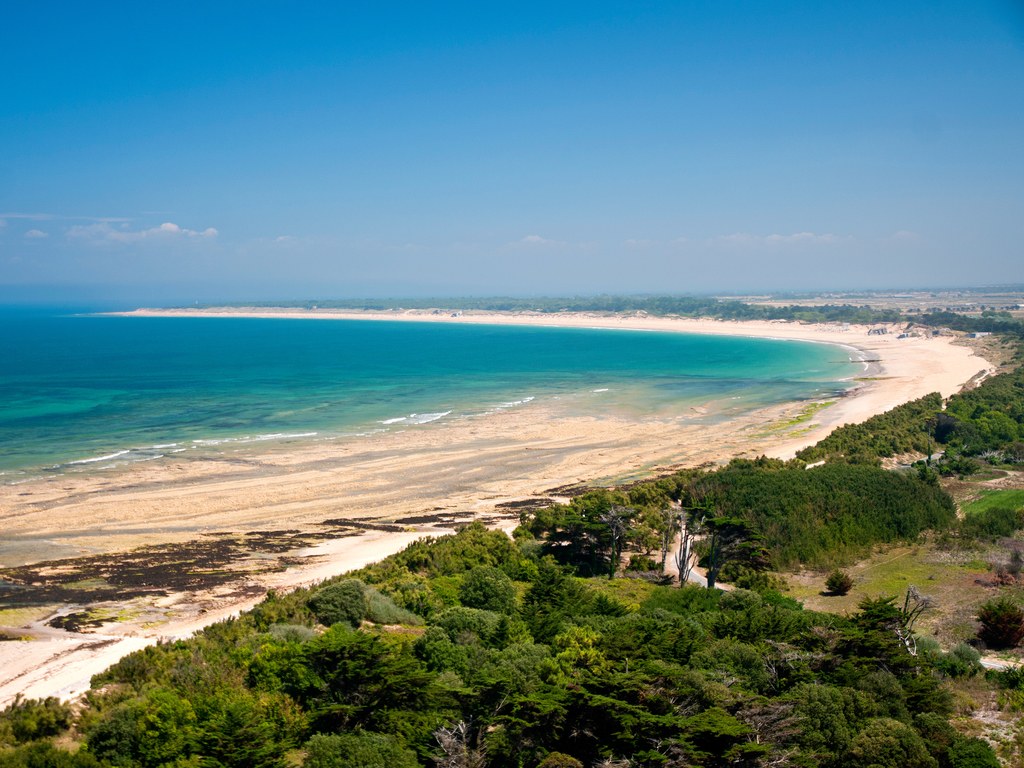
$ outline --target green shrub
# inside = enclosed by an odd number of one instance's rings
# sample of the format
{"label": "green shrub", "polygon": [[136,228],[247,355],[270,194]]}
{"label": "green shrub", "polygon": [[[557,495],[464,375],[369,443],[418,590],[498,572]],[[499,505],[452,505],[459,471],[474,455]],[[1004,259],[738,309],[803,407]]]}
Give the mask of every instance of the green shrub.
{"label": "green shrub", "polygon": [[140,766],[150,768],[170,764],[194,754],[198,743],[199,725],[192,703],[177,692],[164,688],[152,689],[144,698],[133,699],[118,705],[90,729],[87,735],[87,745],[91,753],[101,760],[117,766]]}
{"label": "green shrub", "polygon": [[422,619],[414,613],[399,606],[388,596],[371,587],[364,587],[364,594],[366,605],[365,619],[378,624],[389,624],[418,625],[423,623]]}
{"label": "green shrub", "polygon": [[446,610],[437,615],[433,623],[446,631],[453,642],[466,644],[478,641],[486,644],[496,630],[500,620],[500,615],[494,612],[465,607],[455,607]]}
{"label": "green shrub", "polygon": [[584,768],[583,763],[570,755],[558,752],[551,752],[539,763],[538,768]]}
{"label": "green shrub", "polygon": [[937,768],[937,761],[928,753],[925,743],[919,734],[904,723],[888,718],[881,718],[870,721],[865,727],[853,740],[841,763],[846,768],[871,768],[877,766],[898,766],[902,768]]}
{"label": "green shrub", "polygon": [[437,626],[431,626],[413,643],[413,651],[417,658],[421,660],[429,671],[434,672],[452,671],[460,675],[466,674],[468,670],[468,655],[466,647],[453,643],[448,633],[442,628]]}
{"label": "green shrub", "polygon": [[970,539],[994,539],[1011,536],[1022,527],[1022,511],[1011,507],[994,507],[966,514],[960,525],[961,534]]}
{"label": "green shrub", "polygon": [[966,643],[959,643],[947,653],[942,655],[935,660],[935,667],[943,674],[951,678],[972,677],[983,671],[980,653],[974,648]]}
{"label": "green shrub", "polygon": [[618,617],[624,615],[629,612],[627,606],[620,601],[603,593],[598,593],[593,597],[588,608],[587,613],[593,615]]}
{"label": "green shrub", "polygon": [[962,456],[954,456],[939,463],[939,472],[944,476],[956,476],[962,479],[978,472],[981,468],[981,463],[973,458]]}
{"label": "green shrub", "polygon": [[353,627],[357,627],[366,615],[367,605],[365,594],[365,585],[360,580],[350,579],[329,584],[317,590],[307,602],[319,623],[328,626],[343,622]]}
{"label": "green shrub", "polygon": [[649,556],[640,554],[632,554],[626,567],[626,571],[644,572],[657,571],[661,570],[659,563]]}
{"label": "green shrub", "polygon": [[961,737],[948,749],[949,764],[958,768],[1000,768],[1001,764],[990,746],[982,740],[976,737],[968,738]]}
{"label": "green shrub", "polygon": [[420,768],[415,753],[394,736],[384,734],[361,731],[339,734],[316,734],[306,744],[307,757],[303,763],[304,768]]}
{"label": "green shrub", "polygon": [[57,748],[51,743],[43,741],[34,741],[11,750],[0,750],[0,768],[106,768],[107,764],[101,764],[97,758],[84,749],[73,753]]}
{"label": "green shrub", "polygon": [[308,627],[302,625],[286,624],[274,624],[269,628],[268,633],[275,639],[287,643],[301,643],[313,638],[316,633]]}
{"label": "green shrub", "polygon": [[510,577],[501,569],[490,566],[477,566],[466,574],[459,589],[459,601],[467,607],[502,613],[512,613],[516,606],[516,588]]}
{"label": "green shrub", "polygon": [[835,570],[826,578],[825,585],[829,594],[841,596],[848,594],[854,584],[853,578],[846,572],[839,570]]}
{"label": "green shrub", "polygon": [[73,720],[70,706],[53,697],[42,699],[22,699],[19,694],[10,705],[0,712],[0,722],[6,725],[16,743],[23,743],[59,734],[69,728]]}
{"label": "green shrub", "polygon": [[979,610],[978,619],[982,625],[978,633],[979,638],[984,641],[987,646],[994,649],[1015,648],[1024,638],[1024,612],[1019,605],[1008,598],[1004,597],[986,602]]}

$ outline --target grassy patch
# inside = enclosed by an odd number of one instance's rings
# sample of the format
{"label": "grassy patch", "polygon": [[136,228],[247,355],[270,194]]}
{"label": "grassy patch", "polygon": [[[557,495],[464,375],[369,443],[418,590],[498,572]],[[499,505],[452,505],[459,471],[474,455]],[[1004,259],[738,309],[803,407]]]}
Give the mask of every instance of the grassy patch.
{"label": "grassy patch", "polygon": [[587,579],[587,585],[596,591],[614,599],[628,606],[639,606],[650,596],[655,589],[655,585],[642,579],[620,578],[610,580],[602,578]]}
{"label": "grassy patch", "polygon": [[812,420],[819,412],[834,404],[835,400],[806,403],[793,417],[765,425],[759,435],[761,437],[768,436],[793,429]]}
{"label": "grassy patch", "polygon": [[939,550],[930,544],[888,548],[845,569],[854,579],[854,587],[847,596],[824,595],[827,572],[783,575],[789,587],[788,595],[802,601],[807,608],[844,614],[856,613],[859,602],[864,598],[895,595],[901,600],[910,585],[916,586],[922,594],[933,599],[935,606],[923,615],[916,629],[920,634],[933,634],[946,647],[973,637],[975,629],[974,619],[978,607],[995,594],[993,588],[980,583],[988,573],[988,564],[977,557],[977,553],[955,555]]}
{"label": "grassy patch", "polygon": [[53,613],[57,606],[33,606],[29,607],[0,609],[0,626],[11,627],[22,627],[32,622],[40,620]]}
{"label": "grassy patch", "polygon": [[968,515],[986,511],[995,508],[1012,508],[1017,509],[1024,508],[1024,489],[1010,489],[1008,490],[984,490],[978,498],[963,504],[962,509],[964,513]]}

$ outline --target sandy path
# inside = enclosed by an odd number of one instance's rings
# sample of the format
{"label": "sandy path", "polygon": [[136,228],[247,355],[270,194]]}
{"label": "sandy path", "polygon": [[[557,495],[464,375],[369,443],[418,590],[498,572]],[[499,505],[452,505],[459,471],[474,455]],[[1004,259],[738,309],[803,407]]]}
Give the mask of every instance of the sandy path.
{"label": "sandy path", "polygon": [[[499,502],[548,496],[559,486],[645,476],[658,469],[722,460],[738,454],[786,456],[826,435],[835,425],[858,421],[934,390],[948,395],[991,365],[948,337],[896,339],[896,335],[868,336],[866,328],[650,318],[468,314],[457,318],[416,313],[287,313],[288,317],[476,322],[637,329],[799,339],[845,345],[853,357],[873,361],[867,379],[855,391],[794,428],[779,427],[799,413],[802,405],[776,407],[710,426],[693,411],[659,419],[569,417],[537,402],[491,416],[343,442],[317,444],[222,459],[144,464],[111,474],[60,476],[0,488],[0,515],[6,531],[0,543],[0,565],[10,566],[49,558],[122,551],[144,544],[187,541],[209,532],[289,529],[321,530],[322,521],[334,518],[388,520],[438,512],[475,516],[492,513]],[[0,705],[16,693],[69,696],[82,689],[89,677],[127,652],[166,635],[179,636],[250,605],[256,600],[221,599],[212,594],[182,600],[172,622],[147,630],[130,622],[103,627],[102,634],[18,643],[0,643]],[[323,545],[337,554],[259,581],[259,587],[292,586],[354,568],[398,550],[422,533],[408,531],[335,540]],[[276,312],[220,313],[279,317]],[[200,616],[188,606],[208,605]]]}

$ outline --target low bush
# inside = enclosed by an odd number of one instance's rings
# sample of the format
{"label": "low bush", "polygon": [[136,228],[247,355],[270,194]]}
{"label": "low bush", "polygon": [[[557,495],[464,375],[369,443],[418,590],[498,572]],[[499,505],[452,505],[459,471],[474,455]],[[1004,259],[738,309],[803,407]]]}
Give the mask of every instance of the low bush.
{"label": "low bush", "polygon": [[834,570],[827,578],[825,584],[827,590],[829,594],[841,596],[848,594],[854,584],[853,578],[846,572],[839,570]]}
{"label": "low bush", "polygon": [[318,622],[328,627],[338,623],[345,623],[352,627],[357,627],[366,615],[367,605],[363,584],[360,580],[350,579],[329,584],[315,591],[308,603]]}
{"label": "low bush", "polygon": [[413,751],[404,746],[400,740],[394,736],[384,734],[361,731],[339,734],[316,734],[306,744],[307,755],[303,764],[303,768],[418,768],[419,764]]}
{"label": "low bush", "polygon": [[1024,638],[1024,612],[1019,605],[1008,598],[1003,597],[986,602],[979,608],[978,619],[982,625],[978,633],[979,638],[989,647],[996,649],[1015,648]]}
{"label": "low bush", "polygon": [[510,577],[501,569],[490,566],[477,566],[466,574],[459,588],[459,600],[466,607],[502,613],[509,613],[515,610],[517,598],[516,589]]}

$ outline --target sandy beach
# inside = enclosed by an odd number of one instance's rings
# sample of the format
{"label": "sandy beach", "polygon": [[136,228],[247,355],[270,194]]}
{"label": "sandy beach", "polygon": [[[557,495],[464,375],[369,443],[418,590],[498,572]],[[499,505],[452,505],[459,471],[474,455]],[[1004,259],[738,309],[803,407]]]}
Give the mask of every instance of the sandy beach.
{"label": "sandy beach", "polygon": [[570,417],[538,402],[481,420],[468,419],[433,428],[388,432],[354,441],[315,443],[217,459],[137,465],[114,473],[63,475],[0,487],[0,516],[5,526],[0,567],[27,566],[39,561],[127,552],[137,547],[187,543],[232,534],[265,533],[268,537],[307,536],[314,545],[288,555],[287,567],[262,569],[249,566],[270,554],[251,557],[235,581],[194,591],[180,590],[161,597],[137,596],[118,620],[73,635],[48,628],[43,614],[26,623],[7,621],[8,633],[35,636],[33,642],[0,642],[0,706],[20,691],[28,695],[75,695],[92,674],[141,644],[182,635],[252,604],[267,587],[286,588],[317,580],[384,557],[419,536],[449,529],[452,522],[481,518],[507,527],[515,524],[517,504],[564,498],[573,486],[610,483],[741,455],[789,456],[841,424],[856,422],[932,391],[951,396],[970,380],[993,370],[993,365],[950,336],[898,338],[896,333],[869,336],[867,327],[612,316],[466,312],[456,316],[419,311],[367,312],[217,309],[211,310],[139,310],[129,315],[265,317],[508,324],[697,333],[801,340],[842,345],[854,359],[868,361],[853,392],[806,417],[806,403],[774,407],[709,427],[691,412],[658,419]]}

